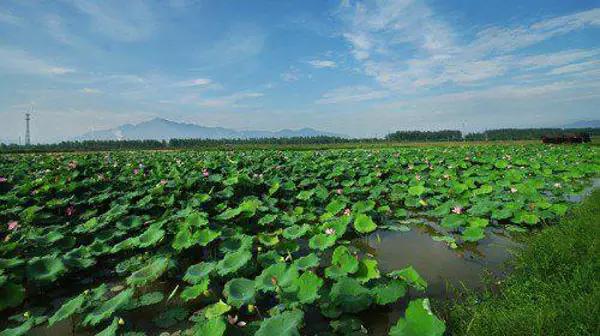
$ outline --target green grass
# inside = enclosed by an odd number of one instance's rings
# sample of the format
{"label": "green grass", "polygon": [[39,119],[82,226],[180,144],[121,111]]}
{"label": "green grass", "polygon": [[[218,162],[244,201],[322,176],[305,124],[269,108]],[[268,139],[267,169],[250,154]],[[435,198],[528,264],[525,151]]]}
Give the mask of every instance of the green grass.
{"label": "green grass", "polygon": [[596,190],[579,206],[565,216],[558,225],[547,228],[527,240],[525,248],[518,253],[514,261],[514,272],[497,288],[487,290],[481,294],[468,293],[462,298],[444,309],[450,335],[483,335],[487,336],[504,335],[579,335],[600,335],[600,190]]}

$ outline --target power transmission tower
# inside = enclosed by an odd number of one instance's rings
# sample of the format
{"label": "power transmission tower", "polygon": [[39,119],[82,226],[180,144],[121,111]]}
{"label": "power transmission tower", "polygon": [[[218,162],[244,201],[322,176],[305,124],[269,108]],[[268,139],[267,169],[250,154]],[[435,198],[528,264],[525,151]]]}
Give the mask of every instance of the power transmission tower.
{"label": "power transmission tower", "polygon": [[26,128],[25,141],[25,145],[28,146],[31,144],[30,133],[30,120],[31,112],[30,114],[29,112],[25,114],[26,118],[25,117],[26,123]]}

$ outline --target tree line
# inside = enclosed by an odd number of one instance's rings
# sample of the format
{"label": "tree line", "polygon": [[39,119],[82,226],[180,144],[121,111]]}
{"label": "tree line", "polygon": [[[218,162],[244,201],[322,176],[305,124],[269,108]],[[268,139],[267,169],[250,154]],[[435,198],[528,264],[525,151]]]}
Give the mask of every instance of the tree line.
{"label": "tree line", "polygon": [[458,130],[424,131],[398,131],[390,133],[383,138],[347,138],[327,136],[276,138],[230,139],[184,139],[158,140],[102,140],[68,141],[50,144],[39,144],[26,146],[14,144],[0,144],[0,152],[33,152],[56,151],[92,151],[115,150],[145,150],[152,149],[157,150],[164,149],[209,148],[225,149],[242,146],[250,148],[273,145],[282,146],[306,145],[365,144],[400,142],[429,142],[452,141],[486,141],[521,140],[538,140],[545,136],[554,136],[578,133],[586,133],[592,136],[600,136],[600,128],[567,129],[553,128],[530,128],[526,129],[497,129],[465,134]]}

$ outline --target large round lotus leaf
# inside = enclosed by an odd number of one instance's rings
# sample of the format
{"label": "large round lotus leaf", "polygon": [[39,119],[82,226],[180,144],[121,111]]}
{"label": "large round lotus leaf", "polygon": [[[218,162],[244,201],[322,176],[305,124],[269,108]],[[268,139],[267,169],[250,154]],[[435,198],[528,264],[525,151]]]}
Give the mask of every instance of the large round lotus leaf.
{"label": "large round lotus leaf", "polygon": [[364,214],[358,214],[355,219],[354,223],[354,227],[358,233],[368,233],[374,231],[377,227],[377,226],[369,216]]}
{"label": "large round lotus leaf", "polygon": [[392,327],[389,333],[390,336],[440,336],[444,334],[446,328],[443,322],[434,315],[431,311],[428,299],[418,299],[410,302],[408,307],[405,312],[405,317],[399,319],[396,325]]}
{"label": "large round lotus leaf", "polygon": [[441,222],[441,226],[448,229],[456,229],[462,226],[466,223],[465,217],[461,215],[457,214],[450,214],[443,218]]}
{"label": "large round lotus leaf", "polygon": [[285,263],[277,263],[266,268],[255,280],[257,289],[264,292],[273,291],[278,287],[284,288],[292,285],[298,276],[298,269],[293,265],[289,265]]}
{"label": "large round lotus leaf", "polygon": [[356,272],[358,269],[359,263],[356,257],[352,255],[346,246],[341,245],[337,247],[334,251],[332,255],[331,263],[338,266],[343,273],[347,274]]}
{"label": "large round lotus leaf", "polygon": [[169,258],[165,257],[159,257],[147,265],[136,271],[130,275],[127,279],[127,284],[134,286],[142,286],[155,280],[159,278],[167,269],[169,262]]}
{"label": "large round lotus leaf", "polygon": [[310,253],[309,255],[302,257],[301,257],[294,261],[293,265],[294,264],[298,270],[305,270],[311,268],[316,267],[319,265],[320,261],[319,257],[314,253]]}
{"label": "large round lotus leaf", "polygon": [[4,331],[0,332],[0,336],[19,336],[26,335],[29,331],[35,324],[35,322],[33,318],[31,318],[23,323],[19,326],[14,328],[5,329]]}
{"label": "large round lotus leaf", "polygon": [[405,268],[397,271],[391,272],[387,274],[389,278],[390,277],[396,279],[401,279],[405,281],[410,285],[418,290],[423,290],[427,287],[427,283],[417,272],[411,265]]}
{"label": "large round lotus leaf", "polygon": [[468,241],[472,241],[472,242],[480,240],[484,238],[485,237],[484,230],[482,227],[471,226],[466,229],[462,232],[462,236],[463,240]]}
{"label": "large round lotus leaf", "polygon": [[25,290],[23,286],[19,284],[11,283],[9,282],[0,287],[0,311],[6,308],[10,308],[19,306],[23,301],[25,297]]}
{"label": "large round lotus leaf", "polygon": [[51,326],[57,322],[69,317],[80,309],[85,301],[85,295],[78,295],[78,296],[64,303],[48,320],[49,325]]}
{"label": "large round lotus leaf", "polygon": [[338,213],[343,210],[346,206],[346,202],[340,199],[333,199],[326,207],[326,211],[329,213],[334,215]]}
{"label": "large round lotus leaf", "polygon": [[330,300],[344,312],[354,313],[359,312],[368,308],[372,302],[372,298],[369,290],[361,285],[359,281],[352,278],[345,277],[340,279],[332,286],[330,294]]}
{"label": "large round lotus leaf", "polygon": [[216,239],[221,236],[221,232],[220,231],[216,231],[206,228],[195,232],[193,236],[193,241],[195,241],[198,245],[203,246],[207,246],[208,244]]}
{"label": "large round lotus leaf", "polygon": [[119,318],[115,317],[110,325],[108,325],[105,329],[100,332],[95,335],[97,336],[116,336],[119,326]]}
{"label": "large round lotus leaf", "polygon": [[226,313],[231,310],[231,306],[225,303],[221,300],[218,301],[218,302],[204,308],[203,313],[205,317],[205,318],[210,319],[220,316]]}
{"label": "large round lotus leaf", "polygon": [[255,336],[270,336],[274,335],[281,336],[300,336],[299,330],[298,330],[303,320],[304,315],[303,311],[295,310],[293,311],[286,311],[272,317],[265,319],[261,324],[259,329],[255,334]]}
{"label": "large round lotus leaf", "polygon": [[408,189],[408,193],[413,196],[420,196],[426,192],[426,188],[424,186],[420,185],[415,185],[417,186],[413,186]]}
{"label": "large round lotus leaf", "polygon": [[211,336],[220,336],[224,335],[227,328],[227,324],[224,319],[225,318],[219,317],[211,319],[204,318],[200,319],[192,329],[192,334],[195,336],[204,336],[202,335]]}
{"label": "large round lotus leaf", "polygon": [[186,302],[194,299],[201,295],[202,293],[208,289],[209,282],[209,278],[204,278],[202,281],[192,286],[187,287],[181,292],[180,296],[182,300],[186,301]]}
{"label": "large round lotus leaf", "polygon": [[36,257],[30,260],[27,266],[27,275],[30,280],[38,281],[43,282],[50,282],[54,281],[60,277],[66,270],[62,261],[58,258],[54,256],[49,256],[47,257]]}
{"label": "large round lotus leaf", "polygon": [[371,200],[368,200],[364,201],[359,201],[354,204],[351,210],[355,213],[365,213],[374,209],[375,203],[375,202]]}
{"label": "large round lotus leaf", "polygon": [[252,257],[252,253],[248,251],[240,251],[226,254],[224,258],[220,261],[218,263],[216,267],[217,273],[222,276],[235,272],[244,266]]}
{"label": "large round lotus leaf", "polygon": [[406,294],[407,287],[405,282],[395,279],[393,279],[387,283],[379,284],[370,290],[373,297],[374,296],[376,303],[380,305],[385,305],[396,302]]}
{"label": "large round lotus leaf", "polygon": [[130,288],[123,291],[117,295],[110,299],[106,301],[101,305],[93,311],[87,315],[83,321],[83,325],[96,325],[102,321],[106,319],[111,317],[116,311],[129,304],[133,296],[134,292],[134,288]]}
{"label": "large round lotus leaf", "polygon": [[334,245],[337,239],[338,238],[334,235],[322,234],[318,234],[314,236],[309,240],[309,247],[312,249],[317,249],[322,251]]}
{"label": "large round lotus leaf", "polygon": [[306,225],[294,225],[287,228],[283,231],[283,236],[287,239],[294,240],[299,238],[305,235],[308,231],[310,227],[309,226],[305,224]]}
{"label": "large round lotus leaf", "polygon": [[190,266],[187,270],[184,276],[183,280],[191,284],[195,284],[199,282],[205,278],[209,277],[209,276],[215,268],[217,264],[214,262],[201,262],[201,263]]}
{"label": "large round lotus leaf", "polygon": [[299,302],[303,304],[310,304],[314,302],[319,297],[318,293],[323,284],[323,280],[313,273],[313,272],[307,271],[295,280],[295,288],[297,288],[296,296],[297,296]]}
{"label": "large round lotus leaf", "polygon": [[164,237],[165,231],[161,229],[161,225],[153,224],[155,225],[150,226],[146,231],[137,237],[138,243],[138,247],[143,248],[150,247],[148,246],[153,246],[157,243]]}
{"label": "large round lotus leaf", "polygon": [[245,304],[252,303],[254,299],[255,293],[255,282],[251,280],[243,278],[238,278],[230,280],[224,287],[223,294],[227,298],[227,303],[238,308]]}
{"label": "large round lotus leaf", "polygon": [[354,278],[358,280],[362,283],[366,283],[370,280],[380,278],[380,273],[378,269],[378,262],[374,259],[364,259],[359,262],[358,271],[354,274]]}

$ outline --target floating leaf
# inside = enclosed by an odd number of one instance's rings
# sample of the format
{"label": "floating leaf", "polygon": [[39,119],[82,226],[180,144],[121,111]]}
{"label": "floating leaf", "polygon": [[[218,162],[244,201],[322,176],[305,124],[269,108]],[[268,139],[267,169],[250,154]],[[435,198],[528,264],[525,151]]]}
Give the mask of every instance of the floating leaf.
{"label": "floating leaf", "polygon": [[254,299],[255,293],[255,282],[251,280],[243,278],[237,278],[231,280],[227,282],[224,288],[223,293],[227,300],[227,303],[239,309],[244,304],[252,303]]}
{"label": "floating leaf", "polygon": [[427,287],[427,283],[417,272],[411,265],[406,268],[388,273],[388,276],[395,279],[401,279],[405,281],[410,285],[418,290],[423,290]]}
{"label": "floating leaf", "polygon": [[60,277],[66,270],[63,263],[60,258],[53,256],[49,256],[47,257],[36,257],[30,260],[27,266],[27,272],[28,278],[35,281],[46,282],[50,282],[54,281]]}
{"label": "floating leaf", "polygon": [[78,295],[78,296],[68,301],[61,306],[48,320],[49,325],[51,326],[57,322],[69,317],[80,309],[84,303],[86,299],[84,295]]}
{"label": "floating leaf", "polygon": [[225,303],[221,300],[218,301],[218,302],[206,307],[203,311],[204,315],[207,319],[212,319],[216,317],[220,316],[226,313],[231,310],[231,306]]}
{"label": "floating leaf", "polygon": [[375,302],[380,305],[385,305],[396,302],[406,294],[406,284],[400,280],[393,279],[386,283],[376,285],[375,287],[371,289],[371,293],[375,299]]}
{"label": "floating leaf", "polygon": [[270,336],[274,335],[283,336],[300,336],[299,330],[298,330],[302,322],[304,315],[302,311],[295,310],[293,311],[286,311],[272,317],[265,319],[261,324],[259,329],[255,334],[255,336]]}
{"label": "floating leaf", "polygon": [[201,263],[190,266],[187,270],[183,278],[183,280],[191,284],[195,284],[201,281],[205,278],[209,277],[209,276],[213,271],[216,267],[216,262],[201,262]]}
{"label": "floating leaf", "polygon": [[309,247],[312,249],[325,250],[330,247],[334,245],[337,239],[336,235],[318,234],[312,237],[309,241]]}
{"label": "floating leaf", "polygon": [[358,280],[351,278],[345,277],[340,279],[331,287],[330,298],[343,312],[356,313],[368,308],[372,302],[372,298],[369,289],[362,286]]}
{"label": "floating leaf", "polygon": [[318,266],[320,261],[318,256],[314,253],[310,253],[309,255],[302,257],[301,257],[294,261],[294,266],[299,270],[304,270]]}
{"label": "floating leaf", "polygon": [[361,283],[365,283],[371,280],[380,278],[380,273],[378,269],[378,262],[374,259],[364,259],[359,262],[358,271],[354,274],[354,278],[361,282]]}
{"label": "floating leaf", "polygon": [[391,328],[389,335],[392,336],[440,336],[444,334],[446,328],[443,322],[434,315],[431,311],[428,299],[416,299],[418,300],[411,301],[405,313],[405,317],[399,319],[396,325]]}
{"label": "floating leaf", "polygon": [[202,281],[192,286],[187,287],[181,292],[180,296],[182,300],[186,301],[186,302],[194,299],[201,295],[202,293],[208,289],[209,282],[209,278],[204,278]]}
{"label": "floating leaf", "polygon": [[125,306],[129,304],[133,296],[134,292],[134,288],[130,288],[123,291],[109,300],[104,302],[103,304],[87,315],[83,321],[83,325],[90,325],[94,326],[102,321],[111,317],[116,311]]}
{"label": "floating leaf", "polygon": [[377,226],[370,217],[364,214],[358,214],[355,219],[354,223],[354,227],[358,233],[368,233],[374,231],[377,227]]}
{"label": "floating leaf", "polygon": [[144,267],[133,273],[127,278],[127,284],[134,286],[142,286],[154,281],[160,277],[167,269],[169,262],[169,258],[165,257],[159,257]]}
{"label": "floating leaf", "polygon": [[233,273],[237,271],[244,266],[252,258],[252,253],[244,250],[245,251],[234,252],[226,254],[224,258],[217,263],[216,269],[217,273],[221,276],[227,275]]}

